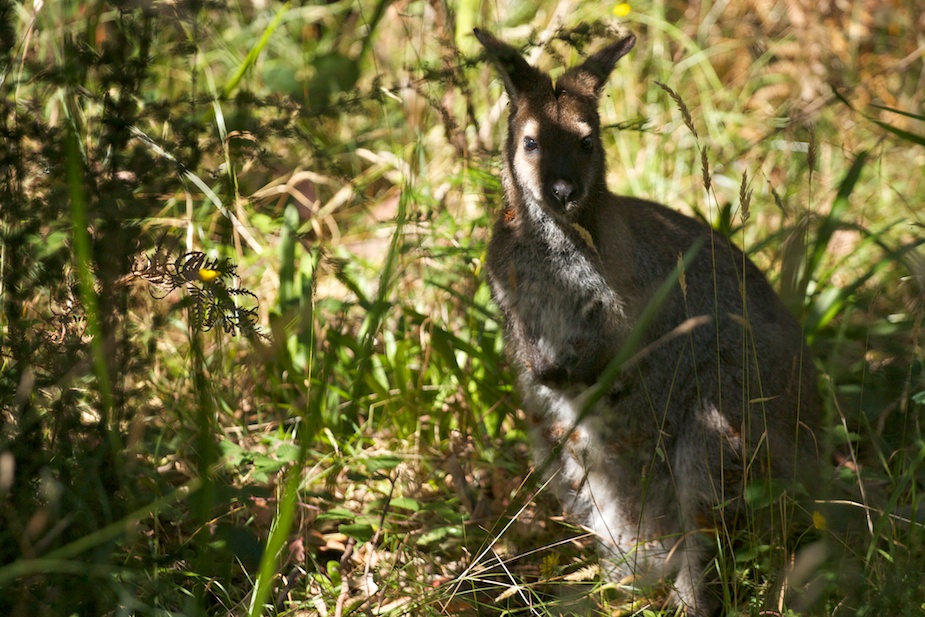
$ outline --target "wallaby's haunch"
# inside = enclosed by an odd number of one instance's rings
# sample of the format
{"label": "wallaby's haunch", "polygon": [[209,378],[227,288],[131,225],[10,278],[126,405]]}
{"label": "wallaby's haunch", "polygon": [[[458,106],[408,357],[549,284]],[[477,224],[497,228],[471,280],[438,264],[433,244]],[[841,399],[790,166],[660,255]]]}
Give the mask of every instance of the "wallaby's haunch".
{"label": "wallaby's haunch", "polygon": [[[503,177],[505,203],[489,244],[486,266],[493,296],[504,316],[507,351],[518,371],[520,390],[534,437],[537,462],[553,457],[552,472],[562,504],[600,539],[605,573],[612,581],[634,576],[637,582],[673,577],[673,600],[691,615],[707,615],[719,608],[720,591],[713,565],[717,539],[759,524],[744,489],[814,480],[819,405],[813,363],[802,341],[801,330],[759,270],[740,251],[706,225],[656,203],[614,195],[607,190],[597,102],[615,63],[635,45],[633,36],[611,43],[562,75],[554,85],[549,75],[529,65],[515,49],[482,30],[474,32],[499,70],[511,102]],[[654,301],[665,282],[673,287]]]}

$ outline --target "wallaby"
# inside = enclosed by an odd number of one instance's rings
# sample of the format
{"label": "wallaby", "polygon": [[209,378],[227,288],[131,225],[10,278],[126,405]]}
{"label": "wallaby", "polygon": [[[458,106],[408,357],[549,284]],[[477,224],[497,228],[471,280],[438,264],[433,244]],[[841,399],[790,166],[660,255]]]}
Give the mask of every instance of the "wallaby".
{"label": "wallaby", "polygon": [[492,294],[503,315],[507,353],[516,367],[522,402],[530,423],[538,464],[553,456],[549,469],[564,507],[600,539],[605,574],[613,581],[632,576],[639,582],[673,577],[672,601],[691,615],[708,615],[720,607],[717,573],[711,568],[717,541],[754,513],[743,494],[746,487],[814,480],[819,404],[814,367],[800,328],[757,267],[743,253],[707,225],[658,204],[608,192],[597,103],[615,63],[636,44],[632,35],[610,44],[566,72],[553,84],[549,75],[529,65],[516,49],[478,28],[474,33],[499,71],[511,103],[503,174],[504,206],[492,232],[485,263]]}

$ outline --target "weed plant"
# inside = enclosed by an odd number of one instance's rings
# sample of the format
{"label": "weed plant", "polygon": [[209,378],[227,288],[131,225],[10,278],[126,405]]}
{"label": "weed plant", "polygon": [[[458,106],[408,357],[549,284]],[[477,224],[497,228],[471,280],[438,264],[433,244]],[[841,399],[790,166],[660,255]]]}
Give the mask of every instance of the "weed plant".
{"label": "weed plant", "polygon": [[921,247],[925,177],[923,18],[915,3],[736,2],[542,3],[288,2],[1,2],[0,16],[0,615],[432,615],[657,614],[661,607],[600,582],[589,537],[566,522],[531,463],[521,415],[481,267],[490,221],[499,209],[500,85],[478,57],[470,27],[481,24],[516,42],[545,67],[570,63],[617,22],[639,34],[637,48],[611,80],[603,106],[612,189],[662,202],[703,218],[735,240],[762,266],[803,324],[820,369],[828,413],[825,449],[832,457],[832,491],[796,552],[748,538],[720,555],[730,614],[918,614],[925,609],[922,485],[925,456],[922,322],[925,267]]}

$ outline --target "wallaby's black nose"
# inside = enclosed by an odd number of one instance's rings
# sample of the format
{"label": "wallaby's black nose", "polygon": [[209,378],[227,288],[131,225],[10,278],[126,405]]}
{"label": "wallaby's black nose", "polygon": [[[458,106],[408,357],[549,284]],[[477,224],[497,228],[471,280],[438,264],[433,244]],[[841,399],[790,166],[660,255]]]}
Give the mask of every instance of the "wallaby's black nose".
{"label": "wallaby's black nose", "polygon": [[564,179],[560,179],[553,182],[552,191],[556,199],[563,205],[570,201],[575,192],[575,186],[570,182]]}

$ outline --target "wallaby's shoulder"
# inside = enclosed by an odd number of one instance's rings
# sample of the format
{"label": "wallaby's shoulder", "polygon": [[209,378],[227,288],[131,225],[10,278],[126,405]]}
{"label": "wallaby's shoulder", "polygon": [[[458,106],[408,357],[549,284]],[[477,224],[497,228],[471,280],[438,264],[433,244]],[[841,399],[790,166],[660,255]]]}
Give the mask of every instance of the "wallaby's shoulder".
{"label": "wallaby's shoulder", "polygon": [[669,250],[674,247],[682,247],[688,245],[697,239],[711,234],[712,230],[707,224],[684,214],[666,205],[640,198],[609,193],[600,200],[599,206],[590,210],[591,219],[588,223],[588,227],[597,227],[601,229],[601,235],[609,235],[612,229],[617,229],[619,233],[629,234],[639,239],[639,245],[649,245],[648,240],[671,239],[671,243],[663,243],[650,248]]}
{"label": "wallaby's shoulder", "polygon": [[[649,270],[653,276],[664,276],[677,265],[678,258],[699,243],[706,243],[715,232],[709,225],[662,204],[638,198],[608,193],[600,202],[598,206],[587,211],[588,221],[583,225],[593,232],[594,239],[605,263],[619,262],[625,267],[633,268],[637,267]],[[720,243],[726,243],[726,239],[719,239]]]}

